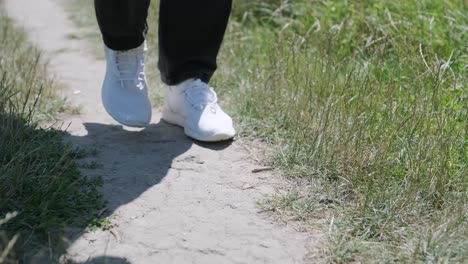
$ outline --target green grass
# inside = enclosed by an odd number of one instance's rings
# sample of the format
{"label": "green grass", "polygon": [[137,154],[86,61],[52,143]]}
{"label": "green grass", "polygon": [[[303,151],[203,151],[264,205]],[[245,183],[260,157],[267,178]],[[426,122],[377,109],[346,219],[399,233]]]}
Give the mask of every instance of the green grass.
{"label": "green grass", "polygon": [[[254,4],[247,1],[237,1],[220,61],[222,67],[212,84],[221,89],[228,86],[243,134],[262,137],[277,148],[271,163],[284,169],[286,175],[309,183],[298,192],[274,198],[263,205],[270,211],[315,223],[318,215],[330,231],[331,262],[422,262],[426,263],[463,262],[468,258],[467,194],[468,180],[468,90],[466,77],[468,70],[468,6],[462,1],[264,1]],[[334,203],[322,203],[323,197]]]}
{"label": "green grass", "polygon": [[[0,44],[1,48],[0,53],[1,58],[0,63],[1,78],[3,82],[15,87],[10,89],[11,95],[11,99],[14,105],[30,107],[32,103],[36,103],[34,121],[50,121],[55,119],[58,114],[75,110],[68,106],[65,98],[59,98],[55,91],[62,89],[61,84],[43,76],[47,75],[47,67],[41,54],[37,49],[32,46],[27,44],[27,39],[25,33],[13,28],[11,23],[2,11],[0,6],[0,11],[2,15],[0,27]],[[3,91],[1,92],[2,97],[9,96]],[[35,98],[39,96],[43,99],[36,102]],[[43,87],[48,87],[48,89],[40,89]],[[34,89],[29,88],[34,86]]]}
{"label": "green grass", "polygon": [[88,179],[80,174],[75,163],[78,156],[69,145],[62,143],[63,131],[42,128],[37,125],[38,121],[52,120],[61,112],[66,110],[65,101],[57,95],[58,85],[47,76],[47,68],[39,50],[30,45],[24,32],[15,27],[2,11],[0,13],[0,85],[0,263],[29,263],[37,253],[48,258],[58,257],[63,244],[62,237],[66,227],[86,226],[92,218],[94,212],[102,207],[102,201],[96,189],[100,184],[98,179]]}
{"label": "green grass", "polygon": [[[212,82],[235,117],[242,136],[261,137],[274,148],[270,163],[283,169],[284,174],[297,182],[289,194],[273,197],[262,204],[263,209],[288,219],[295,219],[329,231],[327,262],[351,262],[462,263],[468,259],[468,198],[468,121],[468,44],[468,5],[464,0],[381,1],[237,0],[219,60],[220,67]],[[157,1],[152,1],[149,44],[156,48]],[[157,68],[149,67],[151,76],[157,76]],[[157,53],[149,53],[153,64]],[[93,10],[90,2],[87,10]]]}

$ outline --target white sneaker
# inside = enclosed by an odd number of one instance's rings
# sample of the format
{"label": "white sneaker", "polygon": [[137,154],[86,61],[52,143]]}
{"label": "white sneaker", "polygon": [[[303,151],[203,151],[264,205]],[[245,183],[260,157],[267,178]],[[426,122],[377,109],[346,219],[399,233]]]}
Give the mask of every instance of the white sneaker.
{"label": "white sneaker", "polygon": [[232,119],[221,109],[217,103],[217,96],[213,89],[199,79],[191,79],[175,86],[168,86],[165,100],[165,104],[162,115],[162,119],[170,123],[183,127],[186,135],[197,140],[209,142],[221,141],[233,138],[236,132],[233,126]]}
{"label": "white sneaker", "polygon": [[145,127],[150,123],[151,117],[151,105],[148,96],[147,82],[146,78],[144,61],[147,48],[144,42],[140,47],[126,51],[115,51],[105,46],[105,51],[107,62],[107,68],[102,90],[102,100],[104,107],[111,117],[121,124],[132,127]]}

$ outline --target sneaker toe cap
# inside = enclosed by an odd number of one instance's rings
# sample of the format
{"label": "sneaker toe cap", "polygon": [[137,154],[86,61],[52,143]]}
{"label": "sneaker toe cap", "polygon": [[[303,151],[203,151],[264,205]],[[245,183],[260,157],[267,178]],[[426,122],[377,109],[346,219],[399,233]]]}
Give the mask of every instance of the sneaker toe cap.
{"label": "sneaker toe cap", "polygon": [[120,94],[114,93],[109,94],[103,94],[103,99],[102,97],[104,107],[109,114],[114,119],[118,122],[124,125],[134,127],[144,127],[149,124],[151,119],[152,113],[151,105],[147,96],[143,94],[136,94],[132,96],[124,96]]}
{"label": "sneaker toe cap", "polygon": [[196,125],[191,126],[190,130],[193,138],[203,141],[218,141],[227,140],[232,138],[236,135],[236,131],[233,125],[232,119],[227,115],[223,113],[222,115],[219,114],[215,116],[205,116],[200,119]]}

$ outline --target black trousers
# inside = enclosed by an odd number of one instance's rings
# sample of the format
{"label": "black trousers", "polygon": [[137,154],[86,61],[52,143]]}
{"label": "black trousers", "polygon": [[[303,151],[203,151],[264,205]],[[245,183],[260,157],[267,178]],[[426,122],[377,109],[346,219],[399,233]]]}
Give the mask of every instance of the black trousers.
{"label": "black trousers", "polygon": [[[216,60],[218,52],[222,42],[231,9],[232,0],[160,0],[159,29],[159,58],[158,65],[163,82],[170,85],[177,84],[190,78],[198,78],[205,82],[209,81],[217,67]],[[150,0],[95,0],[96,15],[105,45],[114,50],[127,50],[135,48],[141,45],[145,39],[148,30],[147,17]]]}

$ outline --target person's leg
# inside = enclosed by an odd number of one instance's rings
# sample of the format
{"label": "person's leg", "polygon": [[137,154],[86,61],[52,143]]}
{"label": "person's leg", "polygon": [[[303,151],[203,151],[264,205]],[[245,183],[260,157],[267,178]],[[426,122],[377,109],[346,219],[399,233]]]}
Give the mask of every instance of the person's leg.
{"label": "person's leg", "polygon": [[129,50],[138,47],[144,42],[148,28],[146,20],[147,18],[150,0],[96,0],[94,1],[97,20],[106,46],[114,50]]}
{"label": "person's leg", "polygon": [[217,55],[222,42],[231,9],[232,0],[161,0],[160,5],[159,38],[159,66],[162,80],[169,85],[174,85],[191,78],[197,78],[207,83],[217,68],[216,59]]}
{"label": "person's leg", "polygon": [[161,0],[159,28],[159,67],[163,82],[168,85],[162,117],[165,121],[183,127],[186,135],[201,141],[220,141],[232,138],[236,133],[232,120],[220,107],[217,102],[217,96],[213,89],[207,85],[217,67],[216,60],[224,35],[231,9],[232,0]]}
{"label": "person's leg", "polygon": [[148,125],[151,119],[151,104],[148,97],[148,93],[144,62],[146,51],[145,39],[148,26],[146,22],[150,0],[95,0],[95,7],[96,15],[102,34],[105,45],[105,52],[107,64],[105,77],[102,88],[102,101],[105,109],[115,120],[124,125],[136,127],[143,127]]}

